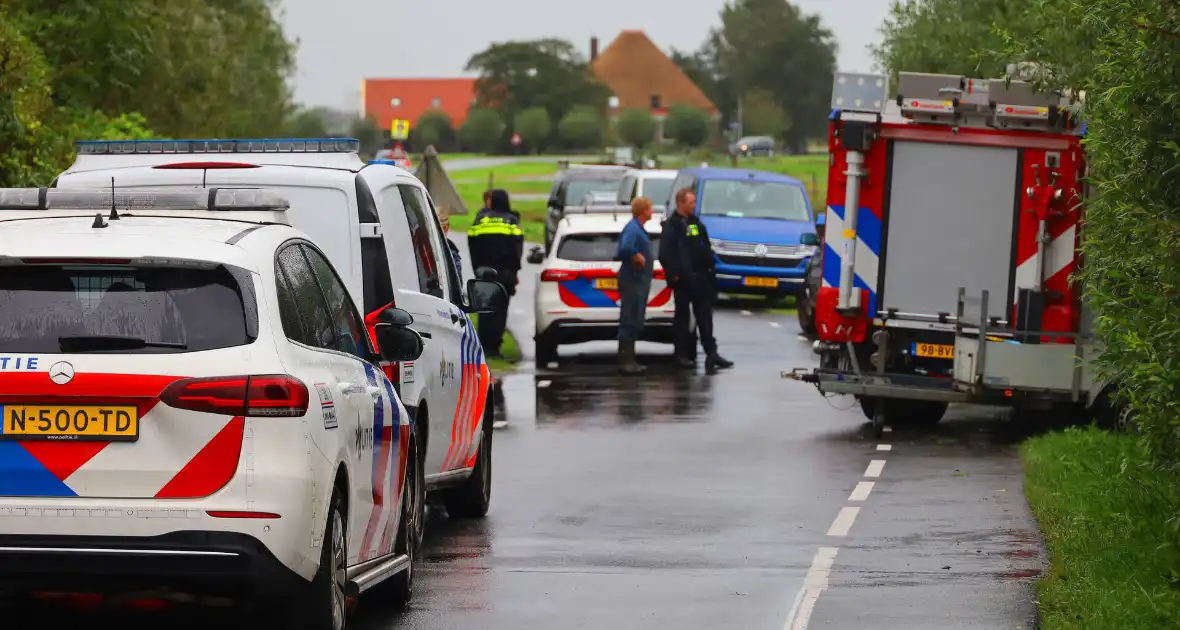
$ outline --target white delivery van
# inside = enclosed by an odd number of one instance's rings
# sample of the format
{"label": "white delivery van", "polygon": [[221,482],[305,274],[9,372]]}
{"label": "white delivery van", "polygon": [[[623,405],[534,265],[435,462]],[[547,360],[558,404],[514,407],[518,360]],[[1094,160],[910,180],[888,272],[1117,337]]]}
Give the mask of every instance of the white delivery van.
{"label": "white delivery van", "polygon": [[[426,488],[444,500],[452,517],[480,517],[486,514],[490,500],[491,442],[494,406],[491,402],[491,376],[469,313],[496,308],[506,296],[498,283],[469,279],[467,302],[430,197],[422,183],[406,170],[384,163],[367,164],[358,157],[359,142],[353,138],[297,139],[79,141],[77,160],[52,185],[61,188],[127,188],[262,187],[275,190],[290,201],[289,222],[310,235],[339,271],[371,329],[393,305],[413,315],[412,328],[425,338],[425,350],[417,361],[383,366],[412,417],[424,451]],[[421,540],[423,518],[419,518],[416,539]]]}

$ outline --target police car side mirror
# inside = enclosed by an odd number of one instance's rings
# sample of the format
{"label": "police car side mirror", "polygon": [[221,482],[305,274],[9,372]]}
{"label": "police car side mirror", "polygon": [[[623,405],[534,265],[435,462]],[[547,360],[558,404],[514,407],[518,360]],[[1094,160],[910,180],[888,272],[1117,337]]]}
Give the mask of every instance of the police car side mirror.
{"label": "police car side mirror", "polygon": [[410,328],[389,323],[382,322],[375,325],[375,333],[380,349],[380,355],[382,359],[393,362],[412,361],[417,360],[422,354],[424,350],[424,340],[417,332]]}
{"label": "police car side mirror", "polygon": [[470,305],[466,308],[466,312],[480,314],[500,312],[506,305],[508,297],[506,289],[499,283],[494,281],[481,279],[468,279],[467,290]]}
{"label": "police car side mirror", "polygon": [[401,327],[406,327],[411,325],[414,321],[413,315],[403,309],[391,307],[383,310],[378,314],[377,319],[379,323],[385,323]]}
{"label": "police car side mirror", "polygon": [[803,233],[800,238],[800,244],[806,246],[819,246],[819,241],[817,235],[813,233]]}
{"label": "police car side mirror", "polygon": [[527,262],[531,264],[539,264],[543,262],[544,258],[544,253],[542,247],[538,246],[533,246],[527,256]]}

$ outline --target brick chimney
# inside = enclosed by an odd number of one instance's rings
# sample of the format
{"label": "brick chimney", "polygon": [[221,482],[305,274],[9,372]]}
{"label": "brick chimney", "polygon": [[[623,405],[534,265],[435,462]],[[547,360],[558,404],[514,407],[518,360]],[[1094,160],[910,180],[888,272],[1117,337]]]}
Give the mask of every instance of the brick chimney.
{"label": "brick chimney", "polygon": [[596,36],[591,38],[590,43],[590,61],[593,62],[597,58],[599,50],[599,41]]}

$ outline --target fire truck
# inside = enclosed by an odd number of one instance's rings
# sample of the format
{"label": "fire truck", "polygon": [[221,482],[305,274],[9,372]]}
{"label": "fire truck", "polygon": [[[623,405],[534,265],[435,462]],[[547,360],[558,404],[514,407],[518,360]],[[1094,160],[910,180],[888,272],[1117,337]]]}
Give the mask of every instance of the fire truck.
{"label": "fire truck", "polygon": [[1072,275],[1081,265],[1079,245],[1086,164],[1076,103],[1063,94],[1038,91],[1025,81],[902,72],[894,98],[888,98],[888,79],[878,75],[842,73],[835,78],[829,127],[829,173],[822,278],[815,300],[816,351],[819,367],[797,368],[783,376],[813,384],[824,394],[854,395],[878,434],[885,426],[934,425],[952,403],[997,405],[1023,409],[1083,411],[1109,398],[1110,387],[1097,379],[1091,360],[1101,350],[1090,334],[1091,315]]}

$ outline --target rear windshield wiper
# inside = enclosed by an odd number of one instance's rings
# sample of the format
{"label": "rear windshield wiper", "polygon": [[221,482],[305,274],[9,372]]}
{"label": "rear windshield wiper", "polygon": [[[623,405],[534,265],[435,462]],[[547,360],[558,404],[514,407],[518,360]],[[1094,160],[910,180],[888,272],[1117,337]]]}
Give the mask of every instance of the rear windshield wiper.
{"label": "rear windshield wiper", "polygon": [[170,342],[152,341],[136,337],[105,335],[96,335],[92,336],[65,336],[57,338],[62,352],[74,352],[120,350],[130,350],[148,348],[162,348],[187,349],[187,344]]}

